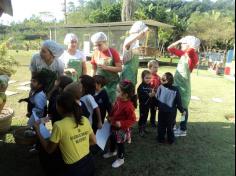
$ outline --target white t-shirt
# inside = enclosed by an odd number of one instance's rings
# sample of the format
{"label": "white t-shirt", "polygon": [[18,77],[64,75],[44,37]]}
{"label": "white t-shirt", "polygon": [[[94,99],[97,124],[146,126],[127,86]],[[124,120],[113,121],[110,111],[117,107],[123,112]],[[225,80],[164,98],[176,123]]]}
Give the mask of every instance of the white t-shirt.
{"label": "white t-shirt", "polygon": [[40,54],[37,54],[33,55],[31,62],[30,67],[31,72],[39,72],[44,68],[51,71],[55,72],[57,75],[58,76],[62,75],[64,72],[64,64],[57,58],[54,59],[53,62],[49,65],[48,66],[45,62],[41,57]]}
{"label": "white t-shirt", "polygon": [[88,95],[84,95],[86,96],[81,97],[80,101],[82,101],[85,105],[90,114],[89,119],[89,120],[92,126],[92,120],[94,108],[95,110],[98,106],[98,105],[95,100],[94,97],[89,94]]}
{"label": "white t-shirt", "polygon": [[86,58],[83,53],[84,52],[82,52],[78,50],[77,49],[75,55],[73,55],[69,54],[67,50],[66,49],[59,59],[64,63],[64,67],[67,68],[68,66],[69,61],[72,60],[81,60],[82,62],[86,62]]}

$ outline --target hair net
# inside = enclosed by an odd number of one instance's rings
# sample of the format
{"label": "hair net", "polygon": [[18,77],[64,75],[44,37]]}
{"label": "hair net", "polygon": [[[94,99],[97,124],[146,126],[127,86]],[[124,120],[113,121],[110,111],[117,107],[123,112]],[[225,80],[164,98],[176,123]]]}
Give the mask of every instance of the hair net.
{"label": "hair net", "polygon": [[148,28],[145,23],[141,21],[138,21],[134,23],[131,28],[129,32],[130,34],[135,33],[139,33],[139,32],[147,30]]}
{"label": "hair net", "polygon": [[107,41],[108,40],[106,34],[102,32],[97,32],[99,33],[94,33],[96,34],[92,35],[91,39],[92,43],[103,42]]}
{"label": "hair net", "polygon": [[196,50],[199,48],[200,44],[200,39],[197,38],[193,36],[187,36],[181,39],[181,43],[187,43],[190,47],[195,49]]}
{"label": "hair net", "polygon": [[78,43],[78,38],[75,34],[71,33],[67,33],[69,34],[66,34],[64,41],[64,44],[67,45],[71,43],[71,41],[77,41]]}
{"label": "hair net", "polygon": [[64,50],[63,47],[56,43],[55,41],[51,40],[47,40],[43,42],[42,46],[48,48],[48,51],[49,49],[52,53],[54,57],[59,57],[63,54]]}

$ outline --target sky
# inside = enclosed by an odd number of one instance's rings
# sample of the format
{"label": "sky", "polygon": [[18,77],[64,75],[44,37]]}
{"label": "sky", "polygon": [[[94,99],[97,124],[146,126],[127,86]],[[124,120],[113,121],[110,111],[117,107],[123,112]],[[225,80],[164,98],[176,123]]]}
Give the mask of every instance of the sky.
{"label": "sky", "polygon": [[13,17],[10,16],[4,13],[0,19],[0,24],[5,24],[5,25],[9,24],[14,21],[17,22],[23,21],[25,18],[29,18],[34,14],[39,14],[39,12],[49,12],[58,20],[60,20],[64,18],[63,11],[63,6],[64,0],[10,0],[12,1],[13,13]]}

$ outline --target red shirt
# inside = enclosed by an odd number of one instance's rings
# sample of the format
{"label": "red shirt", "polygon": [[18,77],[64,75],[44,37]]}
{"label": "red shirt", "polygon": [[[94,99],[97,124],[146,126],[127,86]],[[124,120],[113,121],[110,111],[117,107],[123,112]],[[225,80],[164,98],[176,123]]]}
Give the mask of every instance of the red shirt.
{"label": "red shirt", "polygon": [[121,124],[121,129],[125,129],[123,130],[130,128],[136,121],[135,109],[131,101],[130,100],[126,101],[122,100],[119,98],[118,97],[112,109],[110,117],[111,117],[111,124],[114,124],[119,121]]}
{"label": "red shirt", "polygon": [[[100,52],[97,50],[95,51],[92,57],[91,62],[92,65],[97,65],[97,61],[96,59],[100,57],[100,58],[106,58],[104,59],[111,57],[113,58],[115,64],[116,63],[121,63],[120,56],[118,52],[114,49],[113,48],[109,48],[109,50],[104,51]],[[110,49],[110,53],[109,51]],[[100,56],[99,55],[100,53]]]}
{"label": "red shirt", "polygon": [[185,52],[181,50],[179,50],[175,48],[169,48],[168,50],[170,53],[180,57],[184,55],[186,52],[187,54],[189,57],[188,63],[190,72],[192,72],[194,68],[198,63],[198,55],[193,48],[188,49],[187,51]]}
{"label": "red shirt", "polygon": [[155,73],[152,73],[150,86],[152,86],[150,87],[156,91],[160,85],[161,83],[161,82],[160,78],[161,80],[160,76]]}

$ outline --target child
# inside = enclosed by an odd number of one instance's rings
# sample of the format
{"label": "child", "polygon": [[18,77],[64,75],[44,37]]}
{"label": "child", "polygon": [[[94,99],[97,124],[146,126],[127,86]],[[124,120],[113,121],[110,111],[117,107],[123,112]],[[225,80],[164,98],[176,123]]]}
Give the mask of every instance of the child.
{"label": "child", "polygon": [[[96,85],[95,87],[95,82],[94,78],[88,75],[83,75],[80,77],[80,81],[82,85],[82,94],[83,94],[80,100],[84,103],[86,107],[90,114],[89,119],[90,122],[92,126],[93,126],[97,127],[92,130],[96,131],[96,129],[101,129],[102,127],[102,123],[100,110],[97,103],[92,95],[96,94],[95,93]],[[93,112],[95,111],[97,118],[97,122],[93,122]]]}
{"label": "child", "polygon": [[75,100],[80,107],[81,109],[81,114],[85,117],[89,118],[90,114],[85,104],[85,103],[80,100],[81,94],[80,92],[82,92],[82,87],[80,83],[78,82],[74,82],[70,84],[65,87],[63,92],[65,92],[69,93],[73,95]]}
{"label": "child", "polygon": [[[136,120],[135,109],[132,101],[130,100],[133,98],[134,86],[131,81],[125,80],[124,79],[117,87],[117,99],[115,103],[111,113],[108,119],[111,125],[110,148],[110,152],[107,153],[102,156],[105,158],[109,158],[117,155],[117,159],[112,165],[113,168],[117,168],[124,164],[124,159],[125,151],[124,144],[129,134],[129,130],[135,122]],[[116,150],[116,146],[117,148],[117,153]]]}
{"label": "child", "polygon": [[[99,107],[100,110],[102,123],[104,123],[104,120],[107,114],[110,114],[112,107],[111,103],[110,103],[108,95],[105,89],[103,88],[106,83],[106,80],[104,76],[99,75],[95,75],[94,77],[93,75],[94,81],[95,79],[96,88],[94,96],[94,98]],[[95,112],[93,115],[93,122],[96,122],[92,124],[97,124],[97,117]],[[93,129],[95,129],[94,133],[96,133],[96,126],[93,126]]]}
{"label": "child", "polygon": [[[64,162],[62,167],[65,167],[66,169],[64,176],[93,176],[95,171],[95,167],[93,158],[89,150],[89,145],[93,145],[96,144],[96,139],[89,122],[88,119],[82,116],[80,108],[76,102],[73,95],[64,91],[62,94],[58,96],[57,101],[57,111],[62,115],[63,119],[54,123],[51,136],[49,140],[45,140],[41,135],[39,131],[39,124],[36,122],[34,125],[39,139],[41,144],[47,153],[53,153],[58,146],[61,151]],[[58,167],[55,171],[55,174],[54,173],[50,174],[59,176],[56,173],[61,167],[57,166]],[[54,165],[54,162],[49,164]]]}
{"label": "child", "polygon": [[172,85],[174,80],[173,76],[169,71],[162,76],[161,80],[161,84],[158,89],[156,94],[158,110],[159,110],[158,115],[158,136],[157,138],[159,143],[164,143],[165,141],[165,135],[167,130],[167,139],[169,144],[173,143],[175,139],[173,130],[173,126],[175,121],[177,112],[177,107],[184,117],[184,115],[185,115],[183,107],[182,108],[181,97],[178,88]]}
{"label": "child", "polygon": [[[31,93],[29,97],[25,99],[20,99],[19,102],[21,102],[26,101],[28,104],[27,109],[28,113],[27,114],[29,118],[28,123],[28,124],[32,129],[34,121],[34,115],[38,115],[36,116],[41,119],[47,115],[47,99],[46,95],[44,91],[44,86],[45,84],[43,76],[41,73],[37,73],[39,74],[34,74],[32,77],[30,87],[31,85]],[[33,153],[37,152],[36,145],[35,143],[29,151],[29,152]],[[32,135],[35,132],[31,131]],[[29,134],[30,132],[27,134]]]}
{"label": "child", "polygon": [[48,116],[50,120],[51,118],[52,124],[52,125],[57,121],[62,119],[62,118],[58,112],[57,113],[56,106],[56,102],[57,96],[61,94],[66,86],[71,83],[73,82],[72,78],[68,77],[69,76],[62,75],[56,80],[54,86],[54,91],[53,89],[52,93],[49,98],[48,111]]}
{"label": "child", "polygon": [[[159,64],[157,60],[152,60],[148,62],[148,67],[151,73],[151,80],[150,84],[151,88],[155,91],[153,92],[157,92],[157,90],[160,84],[161,84],[160,77],[157,73],[158,71]],[[152,127],[156,127],[156,108],[155,103],[156,101],[154,96],[152,99],[151,97],[150,104],[150,112],[151,114],[150,119],[151,125]]]}
{"label": "child", "polygon": [[151,106],[151,101],[154,96],[155,96],[155,92],[154,91],[151,87],[151,72],[148,70],[144,70],[141,75],[142,79],[142,83],[139,85],[138,90],[139,108],[140,116],[138,124],[139,126],[139,134],[142,138],[144,135],[144,133],[148,133],[147,132],[145,128],[146,128],[147,119],[148,119],[149,110]]}
{"label": "child", "polygon": [[36,74],[32,77],[30,87],[31,85],[31,90],[32,90],[30,95],[29,98],[19,100],[19,102],[25,101],[25,99],[28,103],[28,115],[30,119],[29,119],[28,123],[31,127],[33,124],[34,123],[30,123],[34,121],[33,112],[39,117],[37,118],[42,118],[46,116],[47,112],[47,99],[46,95],[44,91],[44,87],[45,83],[42,74],[38,73],[39,74]]}

